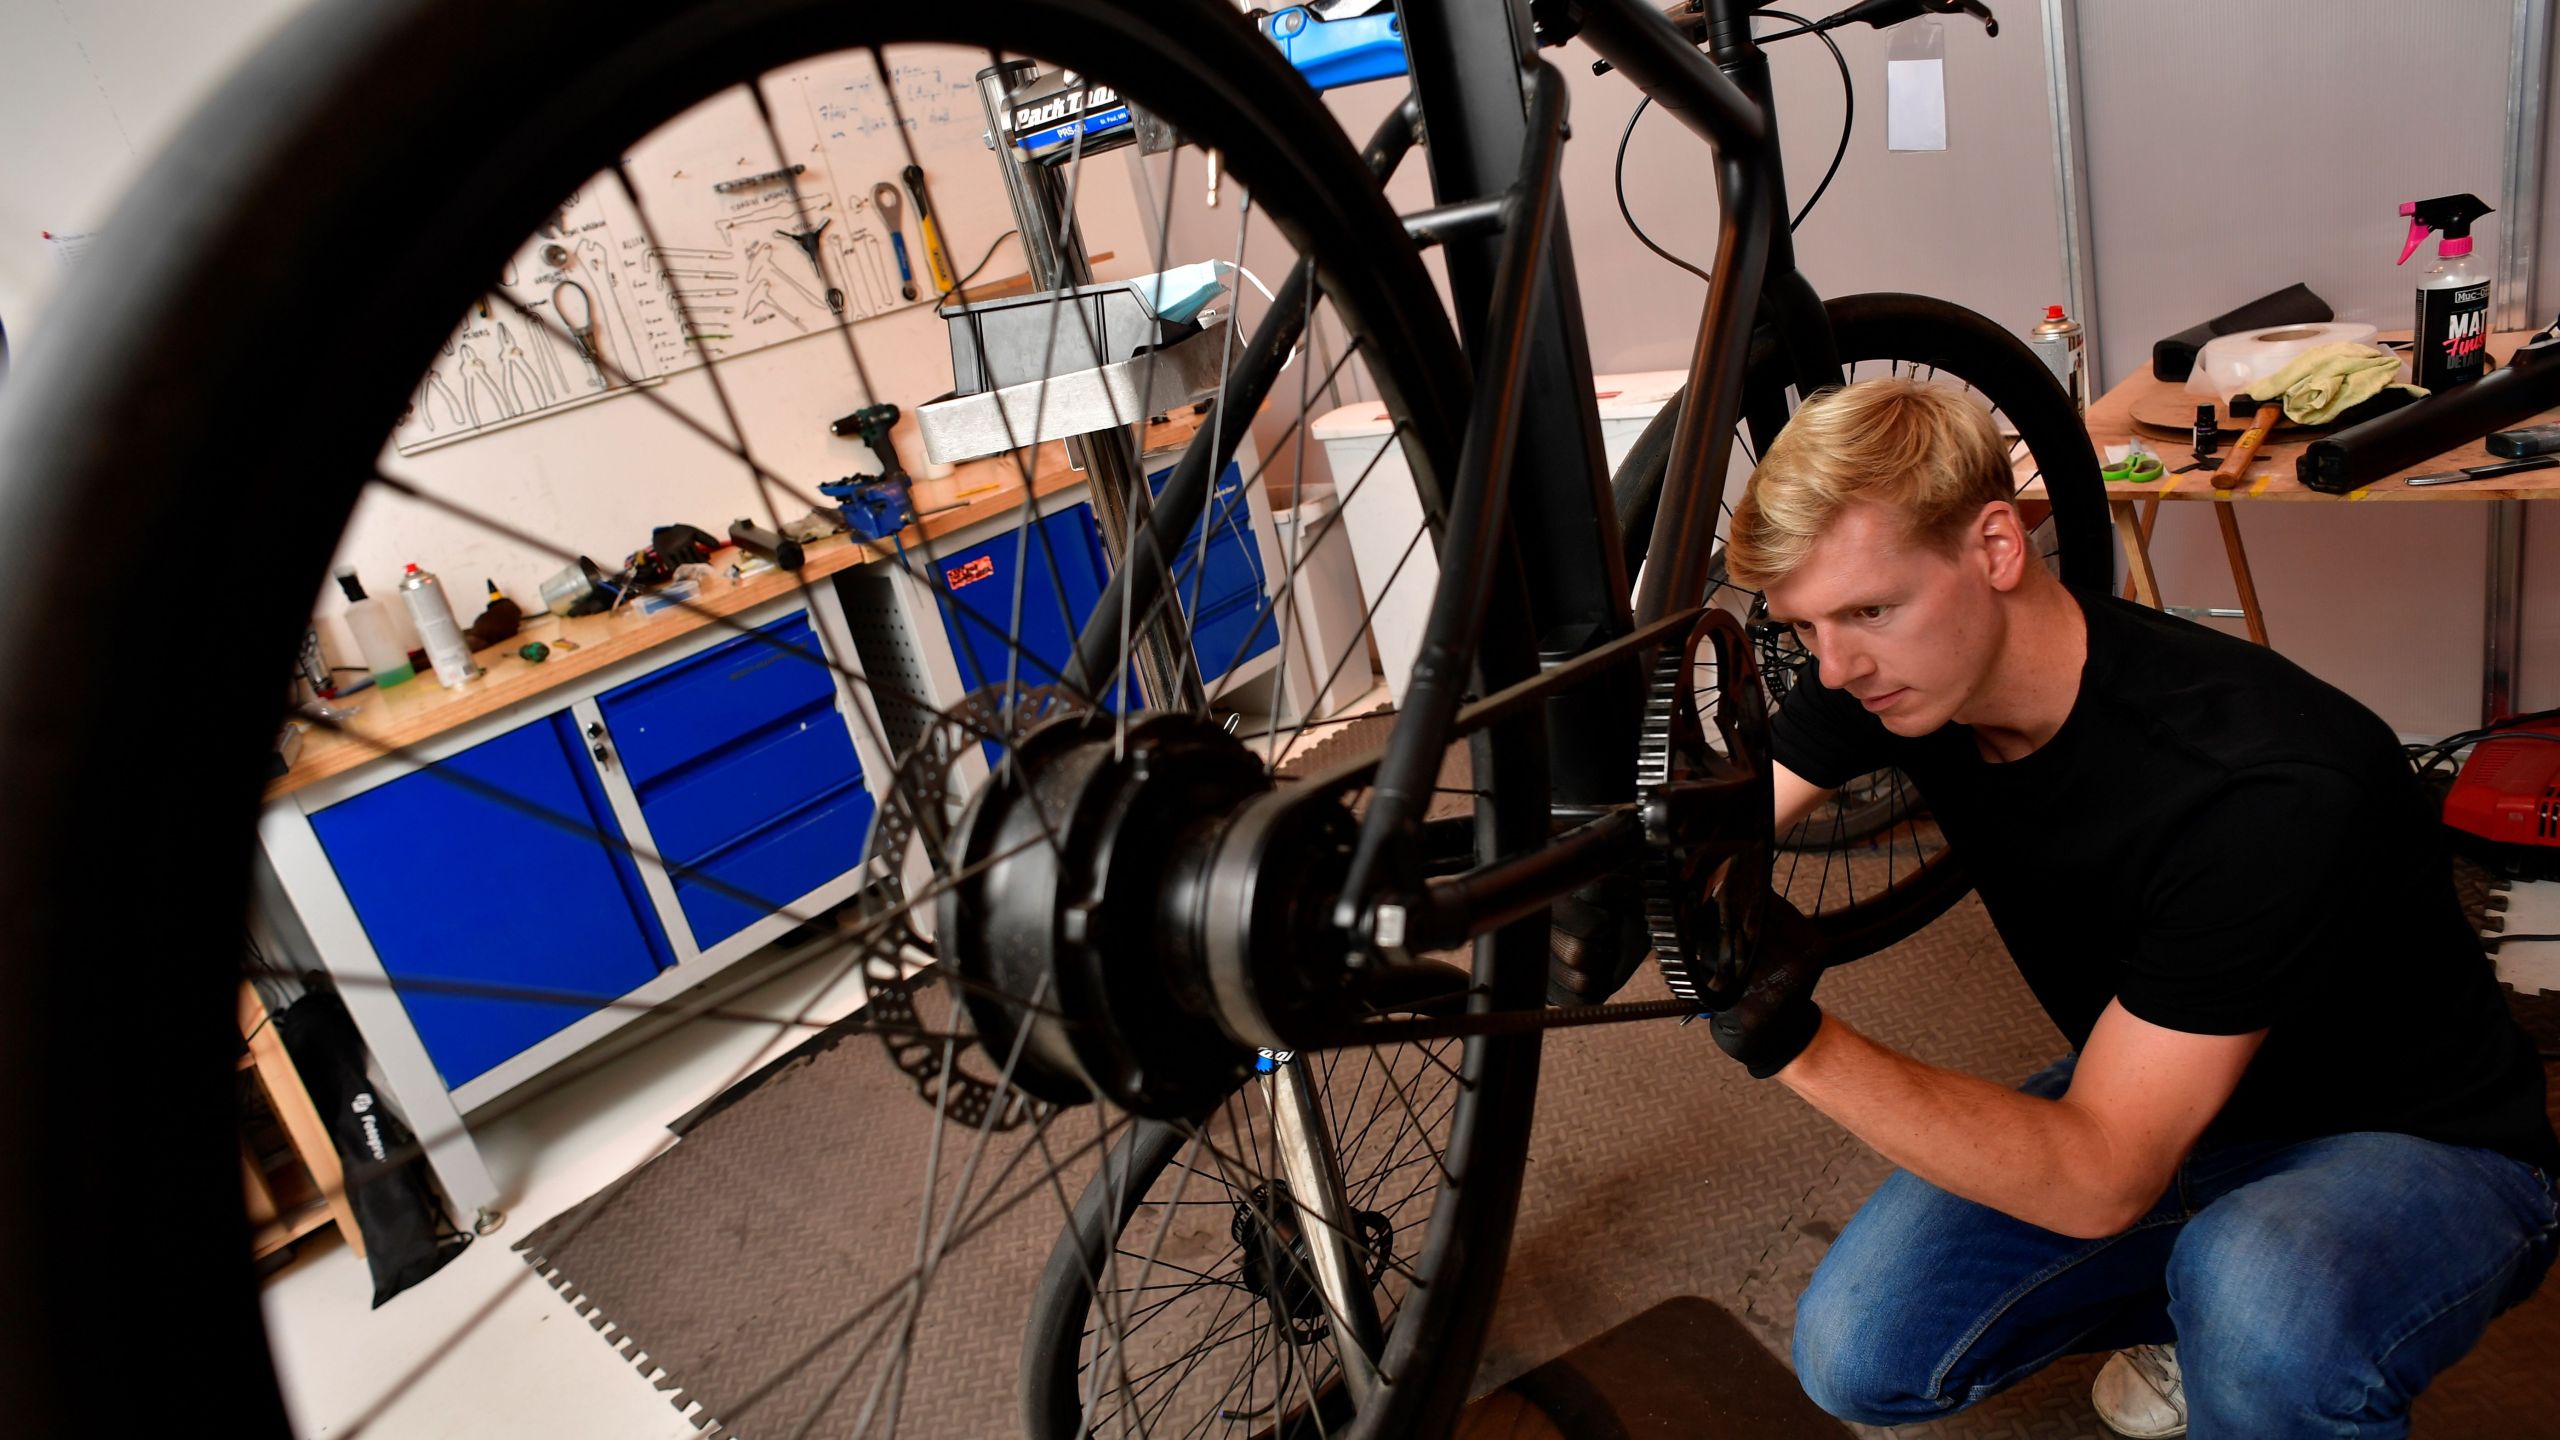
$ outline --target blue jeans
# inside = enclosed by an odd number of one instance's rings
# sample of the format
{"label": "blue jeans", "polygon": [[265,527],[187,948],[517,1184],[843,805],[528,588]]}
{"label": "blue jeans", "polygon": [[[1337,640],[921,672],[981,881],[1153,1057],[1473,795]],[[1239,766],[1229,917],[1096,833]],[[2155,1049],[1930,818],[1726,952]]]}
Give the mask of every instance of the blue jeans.
{"label": "blue jeans", "polygon": [[[2117,1236],[2078,1240],[2014,1219],[1897,1170],[1856,1214],[1821,1263],[1799,1304],[1792,1352],[1799,1380],[1817,1404],[1846,1420],[1889,1426],[1946,1416],[1999,1392],[2062,1356],[2176,1341],[2194,1437],[2405,1436],[2413,1397],[2475,1344],[2492,1317],[2530,1295],[2552,1263],[2560,1209],[2550,1177],[2501,1154],[2386,1132],[2199,1149],[2148,1216]],[[2021,1088],[2050,1098],[2066,1090],[2075,1057],[2066,1057]]]}

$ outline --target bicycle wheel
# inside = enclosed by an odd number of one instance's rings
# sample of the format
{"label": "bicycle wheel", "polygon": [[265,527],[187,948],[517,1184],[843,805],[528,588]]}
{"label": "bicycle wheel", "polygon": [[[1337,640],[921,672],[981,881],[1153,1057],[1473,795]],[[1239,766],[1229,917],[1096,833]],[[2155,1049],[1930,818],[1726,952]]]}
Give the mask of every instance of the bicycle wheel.
{"label": "bicycle wheel", "polygon": [[1310,1234],[1298,1225],[1285,1187],[1226,1157],[1277,1157],[1284,1143],[1282,1086],[1295,1066],[1318,1099],[1346,1196],[1348,1224],[1363,1237],[1362,1287],[1375,1322],[1392,1329],[1418,1278],[1398,1247],[1416,1240],[1449,1173],[1445,1129],[1461,1090],[1454,1043],[1439,1041],[1283,1058],[1224,1102],[1194,1136],[1175,1126],[1147,1125],[1134,1132],[1089,1185],[1043,1279],[1025,1335],[1025,1423],[1034,1438],[1204,1433],[1310,1437],[1342,1431],[1355,1412],[1341,1370],[1339,1333],[1349,1326],[1314,1281]]}
{"label": "bicycle wheel", "polygon": [[[0,896],[15,918],[0,963],[0,1071],[30,1103],[0,1107],[8,1217],[48,1240],[0,1259],[0,1292],[49,1323],[2,1361],[17,1410],[40,1432],[94,1423],[101,1394],[131,1429],[177,1428],[217,1409],[252,1431],[284,1428],[242,1240],[230,1021],[237,931],[285,669],[357,506],[387,507],[402,546],[443,539],[521,594],[584,547],[618,555],[679,509],[788,519],[848,462],[812,439],[832,415],[883,398],[889,366],[940,365],[938,324],[864,335],[854,317],[897,310],[853,268],[884,258],[831,247],[929,122],[977,140],[975,72],[996,56],[1026,55],[1111,85],[1214,153],[1279,235],[1243,263],[1276,276],[1310,265],[1297,368],[1271,389],[1278,452],[1340,373],[1358,377],[1392,415],[1432,533],[1456,459],[1468,373],[1423,267],[1348,140],[1272,47],[1227,7],[1029,0],[1000,7],[923,7],[851,0],[641,1],[598,15],[568,0],[398,0],[323,7],[287,29],[150,170],[10,381],[0,514],[27,536],[115,536],[132,554],[257,557],[255,567],[193,589],[173,630],[165,596],[76,545],[41,545],[0,577],[0,663],[46,682],[0,696]],[[935,1162],[917,1184],[938,1224],[906,1274],[843,1307],[862,1321],[824,1358],[777,1356],[773,1381],[727,1423],[877,1434],[935,1428],[908,1382],[937,1267],[968,1260],[969,1219],[1073,1188],[1072,1162],[976,1163],[994,1135],[1045,1137],[1064,1102],[1029,1086],[1021,1047],[984,1047],[970,1060],[995,1078],[972,1111],[954,1065],[987,987],[953,976],[949,1009],[878,1029],[927,1056]],[[1535,1036],[1469,1038],[1453,1063],[1466,1081],[1445,1123],[1453,1170],[1403,1263],[1426,1279],[1383,1338],[1383,1385],[1343,1433],[1401,1435],[1440,1426],[1460,1405],[1500,1277],[1537,1077]],[[889,564],[937,616],[995,626],[1004,642],[974,701],[922,701],[819,634],[845,726],[884,773],[919,781],[876,798],[921,848],[951,827],[949,778],[883,762],[992,743],[998,774],[1023,774],[1030,746],[1090,725],[1125,740],[1108,695],[1078,694],[1034,648],[1024,583],[980,606],[955,593],[923,526]],[[1096,239],[1120,236],[1128,274],[1198,259],[1166,239],[1201,170],[1164,160],[1160,191],[1075,151],[1053,174]],[[1470,736],[1481,844],[1511,854],[1546,835],[1543,741],[1534,707]],[[1154,623],[1215,702],[1251,632],[1294,629],[1293,553],[1212,654],[1194,559]],[[115,949],[151,959],[151,1003],[117,1008],[115,1039],[148,1064],[95,1065],[95,1027],[65,1023],[132,979],[90,980],[97,917],[116,916]],[[917,999],[896,984],[908,919],[940,908],[958,880],[928,855],[842,963],[887,961],[872,998]],[[1000,237],[998,175],[931,166],[948,255],[962,266]],[[1514,923],[1479,942],[1472,983],[1490,1004],[1533,1004],[1542,980],[1544,921]],[[206,1297],[190,1342],[162,1353],[152,1387],[132,1387],[121,1333],[134,1295]],[[1474,658],[1485,691],[1537,672],[1517,585],[1499,585]],[[1300,743],[1303,725],[1248,748],[1197,714],[1152,722],[1256,786]],[[195,680],[187,723],[115,699],[140,634],[166,637],[158,664]],[[1044,539],[1039,438],[1008,434],[1023,575],[1060,563]],[[722,265],[669,227],[731,182],[759,186]],[[284,392],[239,346],[289,319],[322,359]],[[592,830],[596,845],[792,919],[789,903]],[[139,754],[185,783],[103,804],[81,777],[128,773]],[[542,84],[498,105],[478,88],[493,58],[542,56]],[[564,517],[562,494],[630,494],[615,528]],[[1148,417],[1130,412],[1086,439],[1143,458]],[[375,746],[365,764],[406,764],[398,741],[364,742],[363,722],[328,721],[327,739]],[[847,133],[888,145],[876,167],[828,173]],[[482,433],[441,449],[407,443],[421,415]],[[722,106],[739,128],[699,144],[674,127]],[[557,422],[513,387],[541,382],[579,402]],[[479,797],[545,826],[564,816],[523,795]],[[259,457],[208,495],[204,455]],[[736,623],[708,591],[686,614],[704,627]],[[750,346],[756,324],[806,328],[808,340]],[[148,1115],[152,1148],[97,1143]],[[767,283],[760,296],[721,296],[733,267]],[[790,355],[825,373],[764,389]],[[622,994],[601,989],[542,1002],[610,1008]],[[822,63],[843,89],[813,98],[800,81]],[[650,453],[682,445],[714,484]],[[444,984],[447,999],[486,995],[486,978]],[[570,216],[575,204],[609,207],[592,231]],[[1237,361],[1219,359],[1207,392],[1220,397]],[[1235,486],[1222,525],[1264,479]],[[993,997],[1036,1013],[1041,994]],[[647,416],[646,442],[612,437]],[[394,1401],[418,1373],[383,1377]],[[1190,444],[1221,447],[1214,419]]]}
{"label": "bicycle wheel", "polygon": [[[2097,459],[2076,413],[2041,361],[2014,335],[1977,313],[1929,297],[1878,293],[1833,298],[1826,306],[1846,381],[1902,374],[1960,391],[1988,410],[2011,444],[2023,486],[2041,481],[2051,513],[2036,523],[2035,540],[2048,565],[2074,588],[2100,591],[2112,582],[2110,539]],[[1938,917],[1969,889],[1969,882],[1917,793],[1897,770],[1857,778],[1781,841],[1772,882],[1851,958],[1897,942]],[[1619,467],[1613,484],[1631,572],[1650,539],[1679,405],[1674,401],[1648,426]],[[1725,581],[1721,551],[1711,560],[1711,603],[1732,611],[1752,632],[1773,706],[1809,658],[1791,634],[1767,622],[1761,594]],[[1775,436],[1796,400],[1777,338],[1765,332],[1755,338],[1737,449],[1749,461]]]}

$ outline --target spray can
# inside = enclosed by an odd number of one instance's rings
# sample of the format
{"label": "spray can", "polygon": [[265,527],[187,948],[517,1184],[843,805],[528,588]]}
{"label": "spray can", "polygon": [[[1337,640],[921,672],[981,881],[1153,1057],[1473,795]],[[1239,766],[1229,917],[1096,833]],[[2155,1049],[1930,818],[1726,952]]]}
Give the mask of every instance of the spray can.
{"label": "spray can", "polygon": [[2090,399],[2083,330],[2078,322],[2069,318],[2060,304],[2048,305],[2044,318],[2030,333],[2030,345],[2053,373],[2058,383],[2071,398],[2077,411],[2085,415]]}
{"label": "spray can", "polygon": [[461,686],[477,673],[448,601],[436,576],[408,563],[399,586],[403,600],[420,635],[439,683],[449,689]]}
{"label": "spray can", "polygon": [[2423,273],[2416,291],[2413,366],[2415,382],[2435,393],[2480,378],[2487,369],[2487,322],[2491,288],[2490,276],[2472,257],[2471,223],[2494,211],[2477,197],[2466,193],[2401,204],[2399,214],[2410,219],[2410,228],[2398,263],[2405,264],[2432,231],[2441,231],[2436,262]]}

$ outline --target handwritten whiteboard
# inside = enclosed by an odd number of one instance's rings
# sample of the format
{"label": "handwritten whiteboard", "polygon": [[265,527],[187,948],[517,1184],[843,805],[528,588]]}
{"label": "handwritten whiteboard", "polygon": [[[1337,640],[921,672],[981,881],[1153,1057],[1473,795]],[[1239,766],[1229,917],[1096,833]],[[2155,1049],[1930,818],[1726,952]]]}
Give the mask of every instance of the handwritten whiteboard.
{"label": "handwritten whiteboard", "polygon": [[[936,298],[913,203],[900,179],[912,143],[955,275],[966,271],[1012,223],[995,154],[986,148],[975,73],[988,62],[983,52],[911,46],[888,53],[898,108],[868,51],[828,56],[764,76],[760,91],[773,119],[770,134],[746,90],[730,90],[686,112],[632,146],[625,161],[641,210],[611,173],[600,173],[568,197],[506,265],[490,298],[469,311],[421,381],[393,441],[407,455],[606,399],[705,362],[820,335],[838,326],[828,291],[852,323]],[[714,187],[793,166],[803,167],[788,186],[778,179],[723,191]],[[882,182],[896,188],[894,227],[873,195]],[[902,278],[893,232],[908,252]]]}

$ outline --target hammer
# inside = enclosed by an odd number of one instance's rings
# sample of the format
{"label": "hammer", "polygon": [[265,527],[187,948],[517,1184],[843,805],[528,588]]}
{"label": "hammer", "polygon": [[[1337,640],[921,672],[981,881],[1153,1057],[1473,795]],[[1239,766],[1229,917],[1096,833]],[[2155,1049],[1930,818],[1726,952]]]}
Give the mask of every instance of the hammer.
{"label": "hammer", "polygon": [[2249,465],[2269,433],[2283,416],[2282,397],[2272,400],[2257,400],[2244,394],[2233,398],[2229,403],[2235,415],[2251,405],[2255,405],[2255,416],[2231,452],[2211,477],[2213,486],[2218,490],[2230,490],[2239,486]]}

